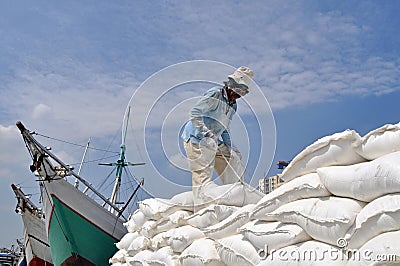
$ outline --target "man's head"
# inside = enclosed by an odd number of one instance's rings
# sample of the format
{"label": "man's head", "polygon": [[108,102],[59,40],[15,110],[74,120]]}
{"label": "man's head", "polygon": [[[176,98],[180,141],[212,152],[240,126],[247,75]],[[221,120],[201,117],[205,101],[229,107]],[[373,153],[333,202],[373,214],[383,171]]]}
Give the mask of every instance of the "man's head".
{"label": "man's head", "polygon": [[236,97],[238,98],[243,96],[247,94],[250,90],[250,86],[252,79],[254,75],[253,71],[249,68],[244,66],[241,66],[232,74],[227,77],[229,78],[228,85],[228,89],[232,91],[238,95],[240,97]]}

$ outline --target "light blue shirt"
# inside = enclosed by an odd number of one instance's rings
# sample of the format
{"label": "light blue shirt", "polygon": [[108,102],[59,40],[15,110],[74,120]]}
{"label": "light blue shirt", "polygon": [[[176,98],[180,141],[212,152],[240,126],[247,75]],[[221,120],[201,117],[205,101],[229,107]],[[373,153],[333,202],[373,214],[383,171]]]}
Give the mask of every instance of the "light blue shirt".
{"label": "light blue shirt", "polygon": [[[222,138],[222,142],[229,146],[232,145],[229,133],[229,126],[233,116],[237,109],[236,100],[229,104],[225,89],[221,87],[214,87],[207,91],[195,106],[190,110],[190,119],[186,124],[182,133],[181,138],[186,142],[190,140],[193,143],[198,144],[203,137],[204,139],[204,134],[207,129],[211,130],[214,135]],[[193,124],[192,120],[197,118],[202,120],[205,126],[206,127],[197,127]]]}

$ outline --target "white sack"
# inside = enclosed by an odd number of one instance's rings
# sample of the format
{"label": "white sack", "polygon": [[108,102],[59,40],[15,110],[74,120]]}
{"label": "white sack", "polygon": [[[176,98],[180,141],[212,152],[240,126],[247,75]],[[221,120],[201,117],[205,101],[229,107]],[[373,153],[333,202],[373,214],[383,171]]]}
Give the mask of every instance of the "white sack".
{"label": "white sack", "polygon": [[346,130],[346,131],[321,138],[306,148],[295,157],[284,170],[281,177],[283,179],[287,182],[295,178],[309,173],[316,172],[316,169],[320,167],[336,165],[349,165],[365,161],[365,159],[355,152],[354,148],[360,145],[361,139],[358,133],[353,130]]}
{"label": "white sack", "polygon": [[112,264],[121,263],[125,263],[126,261],[125,262],[125,258],[127,255],[127,251],[124,249],[120,249],[122,250],[119,250],[114,254],[112,258],[109,259],[109,263]]}
{"label": "white sack", "polygon": [[186,222],[194,227],[199,228],[205,228],[209,226],[213,225],[225,219],[233,213],[234,211],[238,210],[238,207],[232,206],[211,204],[211,205],[185,218]]}
{"label": "white sack", "polygon": [[251,204],[246,206],[239,209],[233,213],[227,218],[216,224],[206,228],[203,231],[206,236],[213,239],[219,239],[224,238],[237,233],[238,228],[239,228],[250,220],[250,212],[254,209],[255,205]]}
{"label": "white sack", "polygon": [[159,223],[156,222],[149,225],[147,224],[144,225],[141,231],[141,234],[146,237],[151,238],[155,235],[159,234],[160,233],[165,232],[174,228],[178,227],[179,225],[172,223],[167,219],[165,220],[164,220]]}
{"label": "white sack", "polygon": [[224,264],[222,263],[218,253],[216,249],[214,240],[207,238],[203,238],[194,241],[191,245],[184,250],[180,256],[180,261],[182,266],[223,266]]}
{"label": "white sack", "polygon": [[146,216],[146,218],[155,220],[161,218],[170,214],[174,211],[174,207],[175,205],[171,203],[168,199],[152,198],[151,198],[141,201],[138,203],[140,211]]}
{"label": "white sack", "polygon": [[[276,250],[297,243],[306,241],[312,239],[299,225],[295,224],[286,224],[279,222],[266,222],[254,220],[248,223],[241,227],[238,231],[240,233],[258,250],[262,249],[267,250],[274,249]],[[268,249],[265,247],[268,246]]]}
{"label": "white sack", "polygon": [[233,266],[240,266],[255,265],[260,262],[260,258],[256,250],[251,243],[243,239],[243,235],[239,234],[220,239],[215,242],[216,249],[221,259],[226,265]]}
{"label": "white sack", "polygon": [[167,216],[176,211],[181,210],[193,211],[193,195],[192,191],[188,191],[176,195],[170,199],[150,198],[139,202],[139,209],[147,218],[156,220]]}
{"label": "white sack", "polygon": [[146,249],[151,246],[151,242],[147,237],[141,236],[139,236],[135,238],[130,245],[127,250],[127,252],[129,256],[133,256],[140,252],[141,251]]}
{"label": "white sack", "polygon": [[171,214],[168,218],[169,221],[174,224],[179,225],[187,225],[187,219],[190,215],[194,214],[190,211],[186,211],[180,210],[182,211],[177,211]]}
{"label": "white sack", "polygon": [[154,232],[153,229],[156,225],[157,221],[155,220],[149,220],[145,222],[141,228],[139,234],[141,235],[149,238],[153,236]]}
{"label": "white sack", "polygon": [[324,265],[335,266],[346,265],[348,260],[346,254],[343,254],[341,249],[338,248],[329,244],[313,240],[281,248],[283,249],[276,250],[272,250],[271,254],[265,259],[260,261],[262,262],[257,266],[281,266],[286,265],[290,266],[297,265],[302,265],[306,266],[313,265],[317,266]]}
{"label": "white sack", "polygon": [[123,224],[129,232],[133,232],[140,231],[140,230],[142,226],[147,220],[145,216],[141,211],[140,209],[137,209],[129,218],[127,222]]}
{"label": "white sack", "polygon": [[168,231],[164,234],[164,238],[166,239],[167,244],[171,247],[174,252],[181,252],[187,247],[195,240],[197,239],[204,238],[205,236],[202,231],[189,225],[184,225],[186,226],[179,227]]}
{"label": "white sack", "polygon": [[151,238],[151,248],[155,250],[159,249],[160,248],[164,247],[168,245],[167,242],[168,237],[169,233],[167,232],[163,232],[156,235]]}
{"label": "white sack", "polygon": [[287,203],[300,199],[305,198],[322,197],[331,195],[329,191],[325,188],[321,181],[319,177],[316,173],[311,173],[299,177],[289,182],[283,184],[271,192],[266,195],[257,203],[255,208],[251,215],[251,219],[261,219],[266,214]]}
{"label": "white sack", "polygon": [[152,254],[150,258],[144,260],[146,266],[176,266],[180,265],[179,259],[178,255],[174,254],[173,250],[169,247],[163,247]]}
{"label": "white sack", "polygon": [[244,206],[257,203],[266,195],[257,189],[250,186],[249,184],[245,183],[241,183],[243,187],[244,199]]}
{"label": "white sack", "polygon": [[400,152],[394,152],[396,153],[391,153],[369,162],[361,163],[349,166],[335,166],[319,168],[317,172],[326,188],[333,194],[342,197],[350,197],[362,201],[369,202],[385,194],[395,193],[400,191]]}
{"label": "white sack", "polygon": [[116,246],[119,250],[123,249],[127,250],[134,239],[139,236],[139,234],[138,232],[130,233],[129,232],[123,236],[121,240],[117,243],[116,242]]}
{"label": "white sack", "polygon": [[128,265],[133,266],[140,266],[145,265],[144,262],[145,260],[150,259],[151,259],[153,252],[149,250],[142,250],[132,257],[126,257],[126,261]]}
{"label": "white sack", "polygon": [[145,223],[142,228],[141,233],[143,235],[150,238],[157,234],[162,233],[160,232],[165,232],[174,228],[187,224],[186,220],[184,218],[188,217],[191,213],[192,212],[186,211],[176,211],[176,212],[167,217],[161,218],[159,220]]}
{"label": "white sack", "polygon": [[400,230],[400,193],[394,194],[386,195],[376,199],[365,206],[357,216],[355,221],[355,225],[346,236],[346,239],[348,243],[348,248],[353,248],[351,249],[359,248],[369,240],[378,235],[390,231],[395,231]]}
{"label": "white sack", "polygon": [[188,191],[181,193],[174,196],[170,199],[170,202],[178,206],[179,208],[177,209],[181,210],[184,210],[193,211],[193,207],[194,203],[193,198],[193,192],[191,191]]}
{"label": "white sack", "polygon": [[398,265],[400,260],[400,247],[399,243],[400,235],[400,231],[394,231],[381,234],[370,240],[366,243],[358,250],[353,250],[354,254],[349,260],[348,266],[358,265]]}
{"label": "white sack", "polygon": [[251,187],[247,184],[238,182],[231,184],[223,185],[219,186],[211,181],[204,185],[204,188],[201,190],[200,195],[202,199],[207,205],[212,204],[235,206],[241,207],[250,204],[254,204],[258,202],[262,198],[264,194],[256,189]]}
{"label": "white sack", "polygon": [[271,220],[277,220],[286,223],[295,223],[302,227],[313,239],[328,243],[329,244],[336,245],[338,239],[345,237],[346,233],[353,224],[357,215],[365,205],[365,203],[346,198],[330,197],[323,197],[321,198],[315,198],[303,199],[289,203],[280,207],[276,210],[265,216]]}
{"label": "white sack", "polygon": [[400,123],[392,125],[393,124],[387,124],[370,132],[361,139],[361,145],[355,149],[360,155],[369,160],[373,160],[382,156],[389,153],[400,151]]}

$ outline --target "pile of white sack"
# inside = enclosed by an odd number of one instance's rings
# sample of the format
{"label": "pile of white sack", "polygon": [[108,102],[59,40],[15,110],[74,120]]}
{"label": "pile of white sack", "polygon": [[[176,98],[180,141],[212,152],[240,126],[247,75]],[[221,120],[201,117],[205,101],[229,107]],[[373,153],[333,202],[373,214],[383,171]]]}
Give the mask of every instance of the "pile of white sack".
{"label": "pile of white sack", "polygon": [[297,155],[284,170],[281,176],[285,183],[266,196],[246,185],[239,183],[221,186],[211,183],[207,189],[207,196],[215,200],[197,212],[193,213],[193,199],[191,191],[179,194],[170,199],[147,199],[139,203],[139,209],[133,214],[125,225],[129,231],[116,245],[119,250],[109,261],[114,266],[143,265],[316,265],[359,265],[384,264],[400,260],[400,124],[386,125],[373,131],[362,137],[352,129],[319,139]]}

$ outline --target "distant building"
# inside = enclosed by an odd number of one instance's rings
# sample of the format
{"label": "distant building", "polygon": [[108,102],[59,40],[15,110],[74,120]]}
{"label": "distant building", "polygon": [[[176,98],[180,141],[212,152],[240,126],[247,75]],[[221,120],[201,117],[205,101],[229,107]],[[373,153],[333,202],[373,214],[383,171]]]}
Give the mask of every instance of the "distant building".
{"label": "distant building", "polygon": [[279,175],[275,175],[270,177],[264,178],[259,179],[259,190],[264,193],[267,194],[269,193],[278,187],[284,182],[283,180],[279,178]]}

